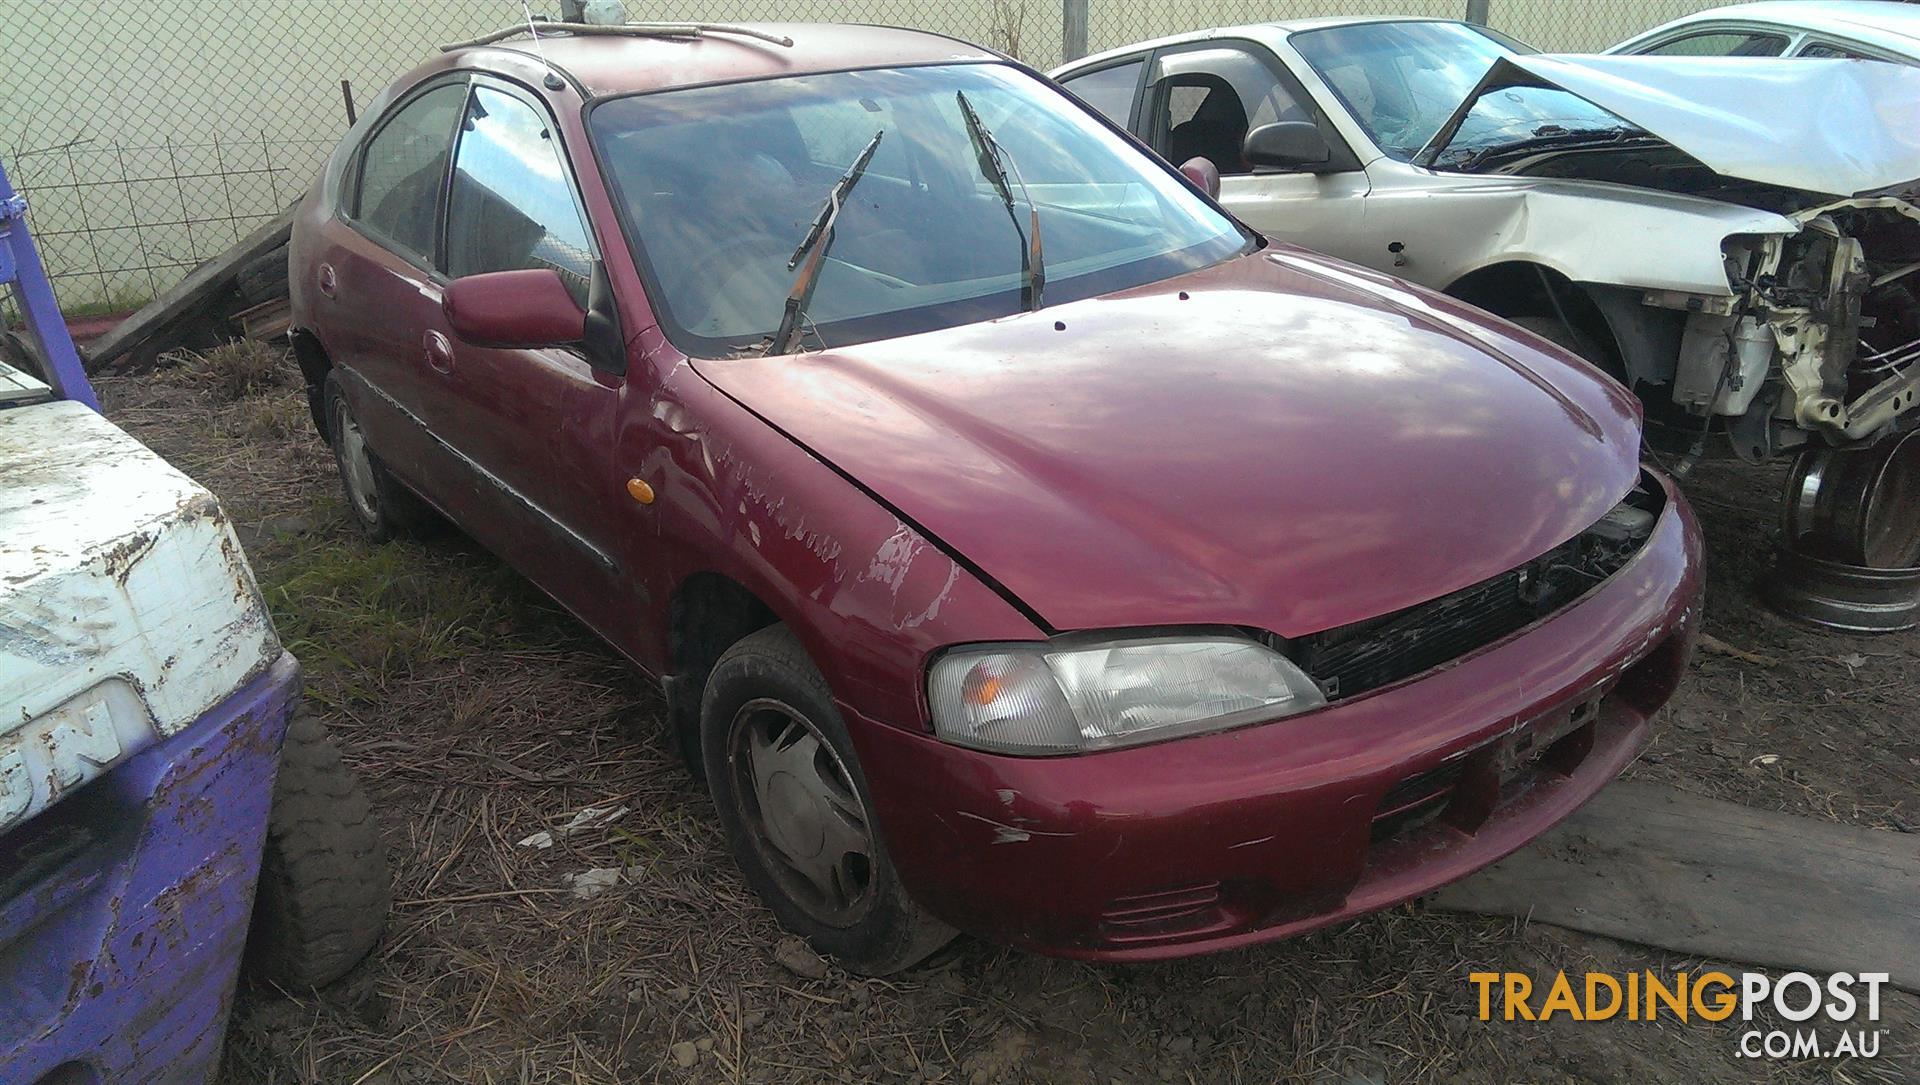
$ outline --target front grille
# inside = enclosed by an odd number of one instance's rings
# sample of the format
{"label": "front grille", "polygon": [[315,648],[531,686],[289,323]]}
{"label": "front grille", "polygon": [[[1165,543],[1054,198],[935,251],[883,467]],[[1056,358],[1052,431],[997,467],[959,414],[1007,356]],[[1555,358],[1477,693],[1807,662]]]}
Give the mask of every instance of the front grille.
{"label": "front grille", "polygon": [[1279,646],[1313,678],[1330,701],[1354,696],[1435,668],[1512,634],[1566,606],[1624,567],[1650,536],[1663,502],[1662,490],[1648,479],[1590,529],[1522,566],[1431,601],[1384,616],[1310,635]]}

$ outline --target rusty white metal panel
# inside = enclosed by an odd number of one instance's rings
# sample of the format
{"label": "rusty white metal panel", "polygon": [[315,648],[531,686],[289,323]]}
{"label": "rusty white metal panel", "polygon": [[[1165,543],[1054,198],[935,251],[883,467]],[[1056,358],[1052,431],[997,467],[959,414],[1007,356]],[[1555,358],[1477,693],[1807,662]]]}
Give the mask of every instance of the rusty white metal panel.
{"label": "rusty white metal panel", "polygon": [[230,526],[215,497],[110,422],[75,402],[55,402],[0,411],[0,830],[18,823],[152,742],[179,731],[271,665],[281,652],[269,616]]}

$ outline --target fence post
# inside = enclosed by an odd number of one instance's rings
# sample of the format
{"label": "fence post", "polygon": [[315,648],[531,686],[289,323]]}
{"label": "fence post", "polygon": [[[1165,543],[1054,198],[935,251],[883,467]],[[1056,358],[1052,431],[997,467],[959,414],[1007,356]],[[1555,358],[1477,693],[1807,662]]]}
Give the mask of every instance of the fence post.
{"label": "fence post", "polygon": [[1079,59],[1088,54],[1088,0],[1062,0],[1063,63]]}
{"label": "fence post", "polygon": [[1464,18],[1466,22],[1484,26],[1489,24],[1489,8],[1490,0],[1465,0],[1465,11]]}

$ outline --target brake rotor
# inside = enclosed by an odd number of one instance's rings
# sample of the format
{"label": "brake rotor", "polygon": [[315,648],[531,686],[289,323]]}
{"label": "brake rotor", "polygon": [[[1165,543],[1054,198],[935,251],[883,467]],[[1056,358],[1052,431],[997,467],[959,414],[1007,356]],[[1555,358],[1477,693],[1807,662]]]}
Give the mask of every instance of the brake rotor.
{"label": "brake rotor", "polygon": [[1802,453],[1794,464],[1785,493],[1784,540],[1789,548],[1807,555],[1871,569],[1906,569],[1920,564],[1920,431],[1913,431],[1864,450],[1813,449]]}

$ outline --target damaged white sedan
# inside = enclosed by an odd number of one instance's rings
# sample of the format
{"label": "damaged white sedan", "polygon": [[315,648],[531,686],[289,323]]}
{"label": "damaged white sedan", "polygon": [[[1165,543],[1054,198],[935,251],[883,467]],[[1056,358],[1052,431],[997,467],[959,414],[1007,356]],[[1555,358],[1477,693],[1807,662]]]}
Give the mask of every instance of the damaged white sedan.
{"label": "damaged white sedan", "polygon": [[1920,70],[1868,61],[1544,56],[1483,27],[1437,20],[1306,20],[1201,32],[1101,53],[1054,72],[1056,79],[1206,185],[1217,170],[1219,200],[1265,234],[1379,269],[1483,307],[1585,356],[1635,389],[1649,409],[1648,444],[1687,463],[1723,432],[1741,456],[1756,461],[1804,447],[1867,445],[1897,431],[1920,403],[1920,212]]}

